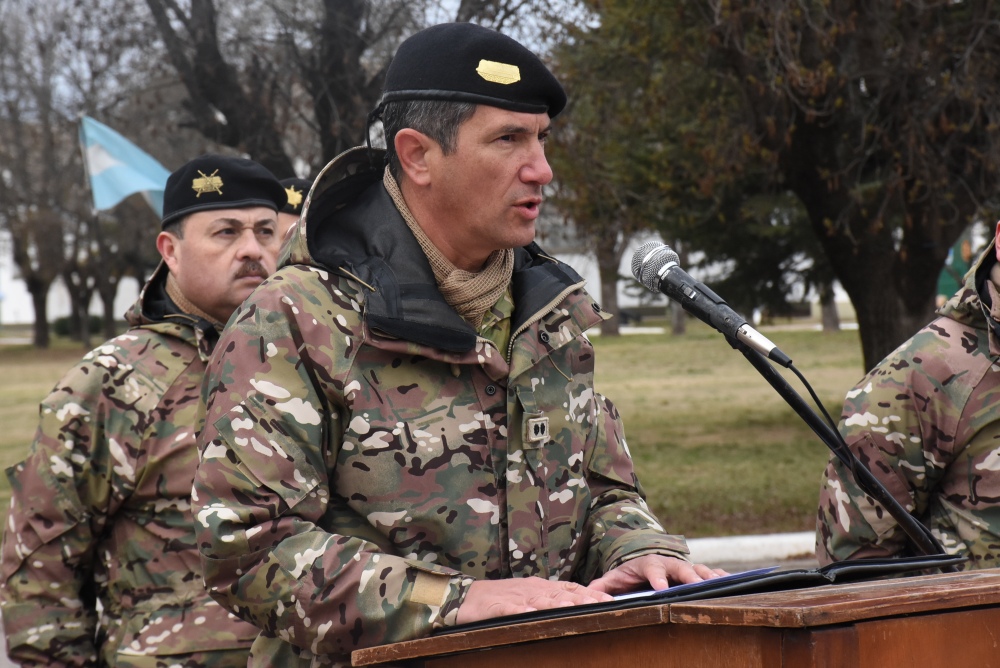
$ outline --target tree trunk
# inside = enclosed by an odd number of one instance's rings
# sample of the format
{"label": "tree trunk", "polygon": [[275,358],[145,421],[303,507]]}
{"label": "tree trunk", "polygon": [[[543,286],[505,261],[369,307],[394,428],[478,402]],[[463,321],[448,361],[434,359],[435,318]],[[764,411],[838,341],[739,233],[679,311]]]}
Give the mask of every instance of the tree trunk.
{"label": "tree trunk", "polygon": [[932,319],[936,288],[937,268],[932,259],[921,255],[922,249],[910,239],[904,239],[898,252],[891,250],[894,242],[888,229],[880,234],[868,234],[864,243],[856,244],[844,235],[827,236],[822,241],[838,279],[849,296],[857,315],[865,371],[870,369]]}
{"label": "tree trunk", "polygon": [[[807,146],[784,166],[789,185],[804,204],[813,230],[820,242],[834,275],[848,294],[857,314],[865,370],[870,369],[931,319],[933,311],[937,277],[949,247],[962,229],[952,221],[932,218],[935,212],[915,210],[905,226],[905,232],[899,240],[890,219],[877,217],[876,213],[858,206],[849,190],[842,185],[831,187],[819,168],[836,153],[836,146],[828,131],[808,125],[794,132],[793,142]],[[938,235],[944,243],[936,243],[931,235]]]}
{"label": "tree trunk", "polygon": [[248,76],[249,91],[243,88],[236,70],[222,55],[216,28],[217,13],[212,0],[193,0],[189,4],[189,15],[185,15],[181,6],[169,0],[147,0],[147,4],[170,59],[188,93],[187,106],[199,130],[206,138],[242,151],[281,178],[295,175],[292,163],[284,151],[282,140],[266,103],[268,79],[263,76]]}
{"label": "tree trunk", "polygon": [[619,276],[618,270],[621,259],[621,252],[617,250],[614,243],[598,243],[596,253],[601,284],[600,290],[602,308],[615,316],[602,322],[600,328],[602,335],[611,336],[620,336],[621,315],[617,295]]}
{"label": "tree trunk", "polygon": [[83,347],[89,350],[91,347],[91,335],[89,305],[93,292],[87,289],[85,298],[81,300],[80,314],[81,318],[80,322],[79,339]]}
{"label": "tree trunk", "polygon": [[102,333],[105,340],[113,338],[117,335],[116,319],[116,315],[114,311],[114,303],[118,285],[117,280],[111,290],[103,288],[99,291],[102,304],[103,315],[102,318]]}
{"label": "tree trunk", "polygon": [[63,280],[69,294],[71,311],[70,318],[70,338],[80,341],[85,348],[90,348],[90,329],[89,306],[94,290],[89,284],[88,278],[83,267],[78,266],[63,273]]}
{"label": "tree trunk", "polygon": [[[670,300],[669,306],[671,317],[671,333],[676,336],[685,334],[687,320],[686,313],[680,303],[674,300]],[[678,256],[678,261],[681,267],[686,267],[688,262],[687,244],[679,239],[674,239],[674,249]]]}
{"label": "tree trunk", "polygon": [[836,332],[840,330],[840,322],[835,300],[835,289],[832,281],[828,281],[819,286],[819,295],[821,315],[822,332]]}
{"label": "tree trunk", "polygon": [[31,294],[35,317],[33,328],[33,345],[37,348],[47,349],[50,344],[50,337],[49,324],[47,318],[47,307],[48,285],[42,286],[29,284],[28,288]]}
{"label": "tree trunk", "polygon": [[902,342],[906,340],[930,321],[934,305],[930,303],[925,311],[918,313],[907,313],[898,295],[889,290],[872,290],[859,298],[852,299],[858,320],[865,370],[870,370]]}
{"label": "tree trunk", "polygon": [[678,302],[671,300],[669,307],[671,319],[671,331],[672,335],[684,335],[686,332],[686,324],[687,320],[686,313]]}

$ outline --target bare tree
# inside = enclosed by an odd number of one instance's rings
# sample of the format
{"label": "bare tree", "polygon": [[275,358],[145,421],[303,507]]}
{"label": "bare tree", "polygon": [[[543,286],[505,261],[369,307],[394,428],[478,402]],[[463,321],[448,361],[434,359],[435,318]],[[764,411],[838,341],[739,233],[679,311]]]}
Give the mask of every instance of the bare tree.
{"label": "bare tree", "polygon": [[770,165],[776,178],[801,199],[824,254],[857,311],[866,368],[870,367],[929,320],[932,314],[937,277],[950,247],[973,219],[997,212],[1000,181],[1000,78],[1000,10],[994,2],[915,1],[802,3],[795,0],[711,1],[706,13],[717,71],[743,97],[742,130],[734,135],[755,159]]}
{"label": "bare tree", "polygon": [[[212,0],[193,0],[185,7],[172,0],[146,0],[170,59],[189,95],[184,108],[189,112],[191,125],[208,138],[252,156],[280,177],[317,170],[342,151],[365,142],[369,111],[377,104],[387,64],[400,41],[446,11],[438,3],[427,0],[265,0],[234,5]],[[536,28],[549,4],[534,0],[478,0],[461,2],[456,15],[449,18],[503,28],[519,16],[533,15]],[[309,149],[310,144],[321,147],[318,153]]]}
{"label": "bare tree", "polygon": [[7,166],[0,175],[0,203],[4,225],[11,235],[14,260],[31,295],[35,312],[34,345],[47,348],[50,337],[46,315],[48,290],[64,268],[64,247],[68,223],[73,217],[73,207],[64,204],[79,198],[79,186],[74,183],[73,158],[60,149],[71,129],[56,107],[55,94],[58,77],[58,52],[53,46],[65,27],[65,15],[60,11],[41,11],[29,2],[12,1],[4,5],[0,23],[0,92],[3,116],[0,164]]}

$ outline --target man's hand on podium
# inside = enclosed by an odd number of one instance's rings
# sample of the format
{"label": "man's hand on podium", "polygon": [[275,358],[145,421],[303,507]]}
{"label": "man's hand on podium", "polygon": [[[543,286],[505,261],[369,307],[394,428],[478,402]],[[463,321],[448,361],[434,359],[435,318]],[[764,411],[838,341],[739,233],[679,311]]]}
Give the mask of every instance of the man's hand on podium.
{"label": "man's hand on podium", "polygon": [[563,581],[552,581],[537,577],[527,577],[495,580],[478,580],[471,585],[457,613],[456,624],[463,624],[498,617],[540,610],[611,601],[613,596],[575,583]]}
{"label": "man's hand on podium", "polygon": [[703,564],[693,564],[674,557],[650,554],[627,561],[589,583],[589,589],[614,594],[620,594],[647,588],[658,590],[666,589],[671,585],[692,583],[729,574],[722,569],[713,569]]}

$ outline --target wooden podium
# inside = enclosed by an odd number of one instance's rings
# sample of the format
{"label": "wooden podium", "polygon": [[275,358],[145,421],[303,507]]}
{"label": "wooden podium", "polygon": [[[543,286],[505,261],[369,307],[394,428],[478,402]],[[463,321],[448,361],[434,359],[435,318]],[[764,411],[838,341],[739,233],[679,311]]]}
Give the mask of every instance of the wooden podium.
{"label": "wooden podium", "polygon": [[433,637],[354,651],[352,659],[354,666],[409,666],[413,668],[529,668],[567,666],[574,668],[802,668],[813,667],[838,668],[1000,668],[1000,568],[970,572],[883,580],[647,606],[618,611],[587,614]]}

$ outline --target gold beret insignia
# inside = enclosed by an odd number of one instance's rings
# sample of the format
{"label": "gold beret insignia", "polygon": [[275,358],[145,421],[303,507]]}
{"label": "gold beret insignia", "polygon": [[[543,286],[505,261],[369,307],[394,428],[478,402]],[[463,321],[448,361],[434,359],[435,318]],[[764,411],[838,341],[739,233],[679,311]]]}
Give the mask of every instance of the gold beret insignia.
{"label": "gold beret insignia", "polygon": [[506,85],[520,81],[520,72],[518,66],[481,59],[477,68],[476,72],[484,79],[491,82]]}
{"label": "gold beret insignia", "polygon": [[206,175],[200,170],[197,171],[202,176],[199,178],[194,178],[192,182],[192,188],[196,193],[196,197],[200,197],[201,194],[216,192],[221,195],[223,183],[221,177],[217,176],[218,168],[212,174]]}
{"label": "gold beret insignia", "polygon": [[301,204],[303,200],[303,192],[296,190],[294,186],[290,186],[285,189],[287,196],[287,204],[296,210]]}

